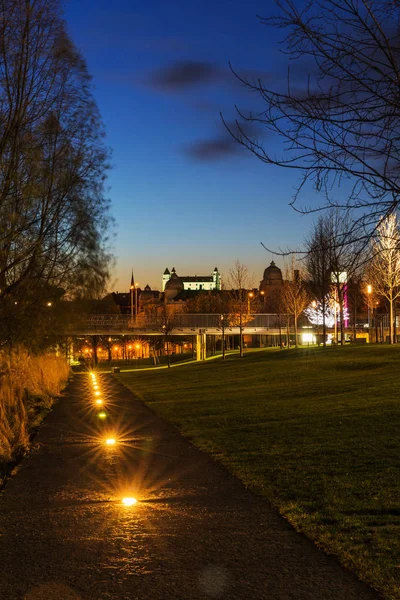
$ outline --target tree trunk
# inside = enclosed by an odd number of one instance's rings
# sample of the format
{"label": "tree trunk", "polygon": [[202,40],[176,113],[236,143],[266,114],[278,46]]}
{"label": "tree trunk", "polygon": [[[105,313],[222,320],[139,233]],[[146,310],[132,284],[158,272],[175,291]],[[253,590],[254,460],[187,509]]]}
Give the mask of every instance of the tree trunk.
{"label": "tree trunk", "polygon": [[344,313],[343,298],[342,293],[339,297],[339,301],[340,319],[340,323],[341,343],[340,341],[341,346],[343,346],[345,342],[344,320]]}
{"label": "tree trunk", "polygon": [[353,336],[354,342],[357,338],[357,333],[356,324],[357,314],[356,310],[357,306],[357,296],[358,295],[354,294],[353,299],[353,320],[354,318],[353,327]]}
{"label": "tree trunk", "polygon": [[97,336],[92,336],[93,357],[93,358],[95,366],[96,365],[98,364],[98,354],[97,356],[98,341]]}
{"label": "tree trunk", "polygon": [[240,347],[240,357],[243,357],[243,327],[242,312],[240,312],[240,339],[239,343]]}
{"label": "tree trunk", "polygon": [[389,301],[390,313],[390,317],[389,330],[390,334],[389,338],[390,340],[390,344],[393,344],[394,342],[394,331],[393,324],[394,326],[393,319],[393,301],[391,298]]}

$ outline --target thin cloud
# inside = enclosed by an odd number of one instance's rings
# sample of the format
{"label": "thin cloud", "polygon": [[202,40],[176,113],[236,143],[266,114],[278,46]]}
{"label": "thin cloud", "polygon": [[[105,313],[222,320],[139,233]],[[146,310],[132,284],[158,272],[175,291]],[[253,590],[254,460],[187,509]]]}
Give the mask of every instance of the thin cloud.
{"label": "thin cloud", "polygon": [[[199,140],[185,146],[183,150],[187,156],[195,160],[202,161],[215,161],[246,154],[246,150],[239,144],[235,140],[222,123],[218,123],[216,135],[208,140]],[[258,138],[264,133],[263,128],[255,123],[241,122],[240,127],[236,121],[227,121],[226,124],[232,134],[238,137],[245,135],[251,138]]]}
{"label": "thin cloud", "polygon": [[217,66],[207,62],[193,61],[180,61],[156,71],[148,78],[148,82],[153,88],[162,89],[170,91],[185,89],[198,85],[210,83],[221,79],[223,75],[223,71]]}
{"label": "thin cloud", "polygon": [[213,139],[194,142],[184,148],[185,153],[191,158],[202,161],[210,161],[219,160],[228,157],[238,155],[241,151],[240,146],[233,140],[221,137]]}

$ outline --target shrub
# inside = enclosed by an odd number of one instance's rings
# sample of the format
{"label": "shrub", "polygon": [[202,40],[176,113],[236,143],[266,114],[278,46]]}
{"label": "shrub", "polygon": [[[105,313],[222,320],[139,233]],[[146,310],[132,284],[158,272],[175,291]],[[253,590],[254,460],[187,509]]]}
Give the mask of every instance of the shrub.
{"label": "shrub", "polygon": [[68,378],[69,367],[65,360],[52,354],[33,356],[23,349],[19,349],[7,354],[0,354],[0,479],[4,480],[13,464],[24,455],[29,447],[30,436],[40,423],[46,413],[51,407],[56,396],[60,393]]}

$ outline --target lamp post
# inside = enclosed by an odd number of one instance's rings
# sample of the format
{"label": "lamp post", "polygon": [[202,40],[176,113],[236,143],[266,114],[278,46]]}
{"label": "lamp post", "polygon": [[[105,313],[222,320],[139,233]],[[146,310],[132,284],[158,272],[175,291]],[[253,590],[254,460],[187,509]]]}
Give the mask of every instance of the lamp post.
{"label": "lamp post", "polygon": [[225,327],[224,316],[222,313],[220,316],[220,321],[222,332],[222,355],[224,361],[225,359]]}
{"label": "lamp post", "polygon": [[133,294],[134,286],[135,285],[131,284],[130,289],[130,303],[131,321],[131,327],[133,324]]}
{"label": "lamp post", "polygon": [[335,343],[338,344],[338,329],[337,325],[338,317],[338,312],[339,304],[335,299],[334,306],[334,335]]}
{"label": "lamp post", "polygon": [[317,309],[318,305],[316,300],[313,300],[312,302],[312,306],[313,308],[316,312],[316,316],[317,324],[316,322],[317,328],[317,343],[318,347],[320,345],[319,336],[319,312]]}
{"label": "lamp post", "polygon": [[254,296],[254,293],[252,292],[251,291],[248,295],[248,315],[250,312],[250,307],[251,301]]}
{"label": "lamp post", "polygon": [[138,285],[139,284],[135,283],[135,316],[135,325],[137,321],[138,306],[137,305],[137,293]]}
{"label": "lamp post", "polygon": [[371,327],[370,318],[371,317],[370,312],[370,301],[372,290],[372,285],[368,284],[370,285],[367,285],[367,290],[368,310],[368,341],[370,344],[370,337],[371,339],[370,331]]}

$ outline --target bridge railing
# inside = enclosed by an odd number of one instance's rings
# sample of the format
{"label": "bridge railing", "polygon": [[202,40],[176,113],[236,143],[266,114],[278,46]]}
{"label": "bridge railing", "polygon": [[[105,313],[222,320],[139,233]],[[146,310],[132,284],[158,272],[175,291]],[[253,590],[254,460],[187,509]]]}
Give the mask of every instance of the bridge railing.
{"label": "bridge railing", "polygon": [[[82,329],[92,329],[100,332],[104,330],[113,331],[142,329],[163,331],[161,322],[152,321],[145,315],[138,315],[136,318],[129,315],[90,315],[81,325]],[[178,313],[171,316],[174,329],[178,329],[187,328],[197,330],[195,329],[221,328],[221,314],[194,314]],[[244,327],[249,328],[275,328],[279,327],[279,317],[275,314],[246,314],[242,314],[242,322]],[[238,327],[239,321],[238,315],[223,315],[223,321],[227,329],[234,327]],[[281,317],[281,325],[283,326],[285,318]]]}

